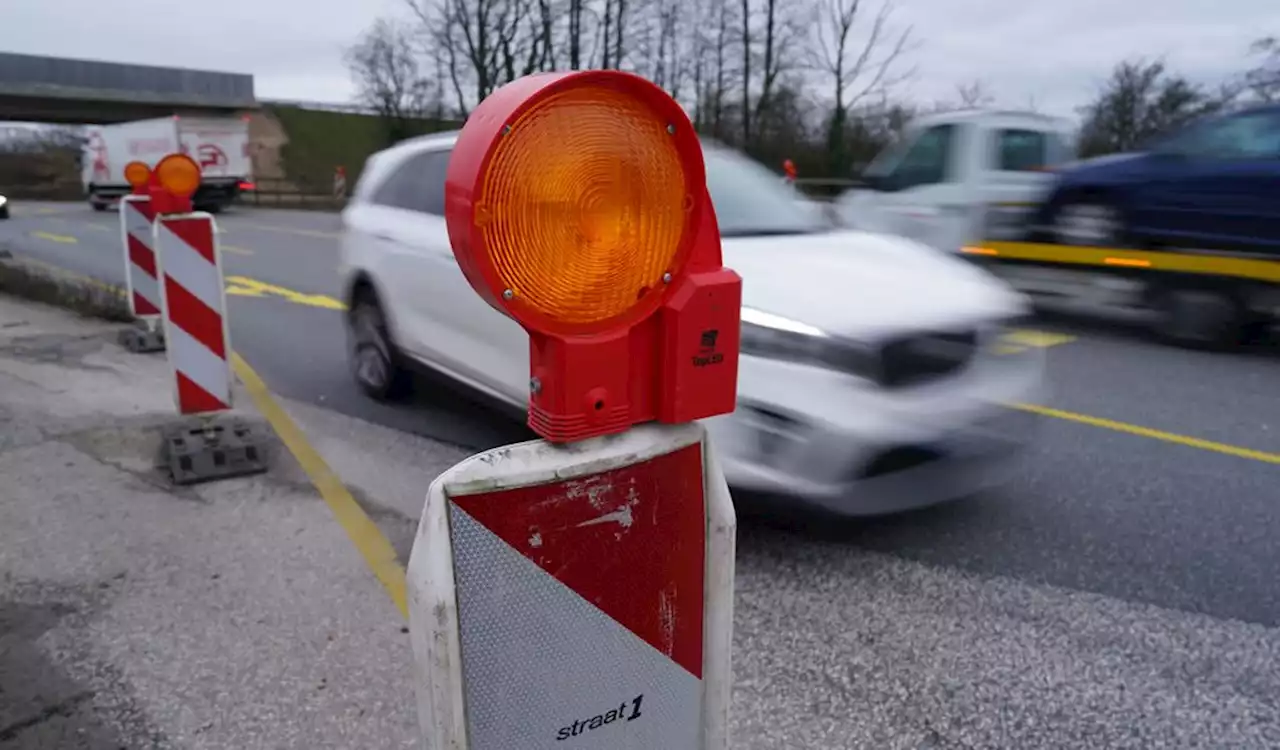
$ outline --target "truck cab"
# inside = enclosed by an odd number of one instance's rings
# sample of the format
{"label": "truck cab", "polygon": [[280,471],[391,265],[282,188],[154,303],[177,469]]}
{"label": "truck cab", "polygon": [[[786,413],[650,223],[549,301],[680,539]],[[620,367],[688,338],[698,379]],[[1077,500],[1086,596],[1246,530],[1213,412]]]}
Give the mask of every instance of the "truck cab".
{"label": "truck cab", "polygon": [[980,240],[1011,237],[1022,231],[1028,216],[1053,187],[1055,177],[1048,171],[1075,158],[1069,122],[1030,112],[986,110],[959,110],[921,117],[909,123],[901,138],[878,155],[861,174],[861,184],[836,198],[833,208],[840,221],[858,228],[910,237],[944,251],[953,252]]}

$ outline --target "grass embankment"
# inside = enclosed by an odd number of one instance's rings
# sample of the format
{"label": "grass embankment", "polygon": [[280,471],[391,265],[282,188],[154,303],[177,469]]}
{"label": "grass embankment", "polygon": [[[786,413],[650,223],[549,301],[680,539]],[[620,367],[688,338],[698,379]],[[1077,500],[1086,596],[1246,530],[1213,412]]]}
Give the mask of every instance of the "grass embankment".
{"label": "grass embankment", "polygon": [[[367,159],[372,153],[392,145],[394,139],[390,137],[386,121],[373,115],[304,109],[292,106],[272,105],[268,109],[281,125],[289,141],[281,149],[281,165],[288,179],[302,189],[314,188],[321,193],[331,189],[335,166],[345,167],[348,187],[354,185]],[[423,119],[409,124],[406,128],[414,134],[422,134],[458,128],[458,122]]]}

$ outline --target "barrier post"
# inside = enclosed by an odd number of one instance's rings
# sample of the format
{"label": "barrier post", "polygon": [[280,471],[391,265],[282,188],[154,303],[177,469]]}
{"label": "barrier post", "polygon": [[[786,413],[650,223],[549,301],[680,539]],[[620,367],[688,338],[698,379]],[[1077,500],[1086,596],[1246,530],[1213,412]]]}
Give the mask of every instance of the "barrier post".
{"label": "barrier post", "polygon": [[171,154],[158,161],[150,185],[151,203],[155,211],[153,241],[158,262],[165,340],[174,377],[173,392],[178,414],[195,419],[166,436],[166,447],[174,482],[184,484],[266,471],[261,446],[247,425],[240,423],[219,423],[215,418],[233,409],[233,379],[230,363],[231,346],[226,317],[225,294],[216,226],[212,214],[194,211],[190,200],[200,183],[200,166],[186,154]]}
{"label": "barrier post", "polygon": [[335,168],[333,191],[333,196],[336,202],[340,202],[345,198],[347,189],[346,184],[346,177],[345,168],[340,165]]}
{"label": "barrier post", "polygon": [[727,486],[700,419],[734,410],[742,280],[721,263],[720,240],[697,136],[682,108],[662,90],[639,76],[608,70],[537,74],[507,84],[482,101],[462,129],[450,159],[446,183],[446,220],[455,256],[470,284],[490,305],[520,323],[530,335],[529,426],[542,438],[481,453],[445,471],[430,486],[406,574],[415,687],[425,747],[442,750],[533,750],[568,747],[601,750],[725,750],[729,743],[735,516]]}
{"label": "barrier post", "polygon": [[132,194],[122,197],[118,207],[120,218],[127,297],[131,313],[137,322],[137,326],[120,332],[120,343],[131,351],[143,353],[164,351],[165,345],[161,321],[163,305],[153,237],[154,214],[148,189],[152,172],[146,163],[135,161],[126,165],[124,172],[133,190]]}

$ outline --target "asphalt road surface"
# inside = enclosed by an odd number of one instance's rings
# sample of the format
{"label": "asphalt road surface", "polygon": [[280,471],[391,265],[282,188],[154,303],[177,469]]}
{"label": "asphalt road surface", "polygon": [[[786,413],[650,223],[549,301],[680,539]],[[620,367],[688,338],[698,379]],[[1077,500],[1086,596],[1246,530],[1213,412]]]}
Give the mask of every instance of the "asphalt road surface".
{"label": "asphalt road surface", "polygon": [[[758,523],[745,523],[740,538],[740,609],[747,609],[769,590],[832,598],[831,617],[852,616],[857,603],[840,600],[841,577],[866,576],[909,590],[920,565],[951,578],[955,590],[929,593],[961,614],[1034,608],[1032,588],[1050,586],[1082,600],[1100,596],[1120,607],[1155,607],[1173,623],[1209,633],[1220,624],[1272,631],[1280,622],[1280,397],[1280,352],[1274,341],[1234,355],[1198,353],[1166,347],[1122,327],[1055,316],[1020,334],[1023,345],[1046,348],[1052,389],[1039,438],[1013,480],[1001,488],[946,507],[885,519],[843,525],[824,534],[780,532]],[[390,408],[368,402],[353,386],[346,368],[336,271],[339,219],[331,214],[239,209],[220,217],[234,346],[278,394],[292,400],[468,449],[487,447],[526,435],[522,428],[444,389],[430,390],[409,407]],[[0,222],[0,248],[109,282],[122,283],[123,263],[116,217],[73,204],[16,204],[10,222]],[[1099,610],[1063,608],[1064,637],[1088,639]],[[976,579],[1008,593],[997,602],[962,602]],[[1207,671],[1219,657],[1206,634],[1200,659]],[[822,637],[794,633],[796,648],[821,648]],[[855,702],[856,686],[826,687]],[[910,674],[912,665],[877,665],[882,669]],[[745,688],[767,693],[768,677]],[[752,628],[741,639],[771,637]],[[910,634],[884,632],[883,638],[907,638]]]}

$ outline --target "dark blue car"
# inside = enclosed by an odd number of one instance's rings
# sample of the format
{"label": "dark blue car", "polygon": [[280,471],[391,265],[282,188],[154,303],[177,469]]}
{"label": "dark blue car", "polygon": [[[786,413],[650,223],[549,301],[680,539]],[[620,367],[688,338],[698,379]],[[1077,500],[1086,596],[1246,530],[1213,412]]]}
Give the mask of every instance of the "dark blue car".
{"label": "dark blue car", "polygon": [[1267,106],[1206,118],[1153,143],[1146,151],[1093,158],[1063,170],[1050,198],[1041,206],[1036,223],[1050,242],[1106,247],[1211,249],[1280,255],[1280,106]]}

